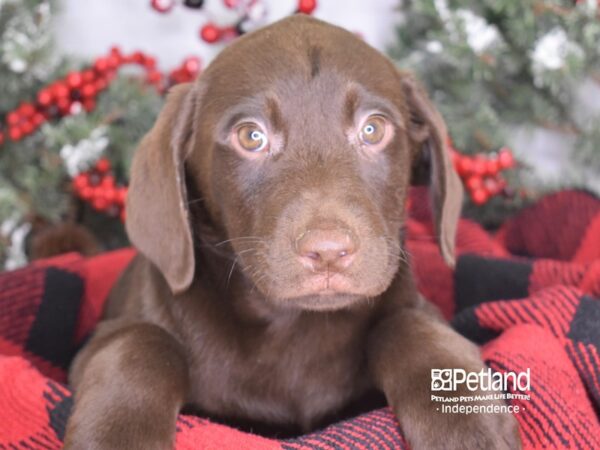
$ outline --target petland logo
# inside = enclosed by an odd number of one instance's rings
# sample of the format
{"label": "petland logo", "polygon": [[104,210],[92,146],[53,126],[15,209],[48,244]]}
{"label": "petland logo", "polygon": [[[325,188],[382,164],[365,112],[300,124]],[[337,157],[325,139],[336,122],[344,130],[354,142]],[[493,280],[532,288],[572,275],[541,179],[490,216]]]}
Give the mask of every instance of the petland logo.
{"label": "petland logo", "polygon": [[472,392],[479,391],[520,391],[522,392],[530,390],[530,371],[529,367],[525,372],[508,372],[502,373],[493,371],[489,368],[476,372],[468,372],[463,369],[453,368],[455,369],[431,369],[431,390],[435,392],[442,391],[454,392],[462,385]]}
{"label": "petland logo", "polygon": [[490,414],[505,413],[516,414],[524,410],[523,402],[531,400],[529,393],[531,381],[530,368],[523,372],[495,372],[490,368],[475,372],[469,372],[462,369],[431,369],[431,401],[438,404],[436,410],[442,413],[463,414],[479,414],[483,413]]}

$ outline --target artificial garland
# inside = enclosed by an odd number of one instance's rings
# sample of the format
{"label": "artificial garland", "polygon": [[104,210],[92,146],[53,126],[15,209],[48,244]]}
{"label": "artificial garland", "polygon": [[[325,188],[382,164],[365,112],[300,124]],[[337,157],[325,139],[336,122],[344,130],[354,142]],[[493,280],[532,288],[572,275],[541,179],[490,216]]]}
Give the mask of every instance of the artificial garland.
{"label": "artificial garland", "polygon": [[111,81],[115,78],[117,70],[126,64],[133,64],[141,66],[145,71],[145,81],[161,92],[165,91],[171,85],[195,79],[200,70],[200,60],[195,57],[186,58],[181,65],[173,70],[166,76],[156,69],[156,59],[140,51],[133,52],[129,55],[123,55],[118,47],[113,47],[107,55],[96,59],[91,66],[79,71],[71,71],[64,77],[43,88],[38,92],[35,100],[31,102],[23,102],[15,109],[6,114],[4,132],[0,123],[0,145],[7,139],[18,141],[35,132],[44,122],[75,114],[83,110],[90,112],[95,108],[98,95],[106,89]]}
{"label": "artificial garland", "polygon": [[[257,0],[223,0],[225,7],[229,9],[237,12],[238,18],[232,25],[224,26],[220,26],[212,22],[208,22],[201,27],[199,31],[200,38],[209,44],[231,40],[249,31],[257,28],[265,22],[267,9],[263,1]],[[176,0],[151,0],[150,4],[156,11],[162,14],[166,14],[174,8],[176,4]],[[317,0],[298,0],[295,13],[312,14],[317,6]],[[189,8],[196,9],[201,9],[204,5],[204,0],[184,0],[183,5]]]}
{"label": "artificial garland", "polygon": [[483,205],[492,197],[499,195],[509,196],[510,192],[507,188],[507,182],[502,175],[502,171],[508,170],[514,168],[516,164],[512,151],[506,147],[501,148],[496,154],[477,154],[472,156],[463,154],[456,150],[450,142],[450,149],[453,164],[464,185],[466,191],[472,201],[477,205]]}
{"label": "artificial garland", "polygon": [[100,212],[106,213],[114,217],[119,217],[123,223],[125,220],[125,202],[127,194],[127,187],[116,183],[114,175],[111,172],[111,164],[109,160],[105,158],[100,158],[91,170],[81,173],[74,177],[72,181],[72,187],[76,197],[87,203],[94,209]]}

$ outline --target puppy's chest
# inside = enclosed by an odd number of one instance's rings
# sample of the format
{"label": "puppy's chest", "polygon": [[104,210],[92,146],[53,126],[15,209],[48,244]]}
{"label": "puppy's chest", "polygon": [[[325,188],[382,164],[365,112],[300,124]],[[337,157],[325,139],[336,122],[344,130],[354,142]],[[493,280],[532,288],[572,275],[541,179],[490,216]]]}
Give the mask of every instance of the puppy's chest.
{"label": "puppy's chest", "polygon": [[285,328],[266,328],[251,331],[240,336],[235,345],[213,342],[212,348],[207,344],[200,355],[196,355],[191,369],[192,401],[203,410],[220,417],[252,420],[273,424],[293,424],[308,428],[322,417],[335,413],[354,398],[362,394],[369,386],[366,371],[365,351],[366,337],[361,327],[352,322],[316,320],[288,324]]}

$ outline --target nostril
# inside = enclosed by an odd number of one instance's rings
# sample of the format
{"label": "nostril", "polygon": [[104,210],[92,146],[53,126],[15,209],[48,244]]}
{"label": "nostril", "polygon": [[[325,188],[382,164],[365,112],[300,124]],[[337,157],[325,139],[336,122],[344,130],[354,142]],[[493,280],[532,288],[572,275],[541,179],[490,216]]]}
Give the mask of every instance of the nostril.
{"label": "nostril", "polygon": [[315,252],[309,252],[300,255],[313,260],[317,260],[321,259],[321,257],[319,253]]}
{"label": "nostril", "polygon": [[331,269],[336,270],[344,269],[350,265],[353,259],[351,256],[356,252],[357,246],[356,241],[351,233],[344,229],[310,229],[300,236],[296,241],[295,245],[297,254],[301,257],[303,263],[312,269],[317,270]]}

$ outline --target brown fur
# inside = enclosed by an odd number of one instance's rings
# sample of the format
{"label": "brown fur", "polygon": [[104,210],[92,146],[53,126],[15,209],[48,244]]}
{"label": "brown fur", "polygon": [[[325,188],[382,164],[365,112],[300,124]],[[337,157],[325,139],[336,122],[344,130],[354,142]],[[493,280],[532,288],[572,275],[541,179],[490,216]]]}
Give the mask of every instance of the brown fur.
{"label": "brown fur", "polygon": [[[194,85],[176,86],[152,131],[145,137],[134,159],[127,209],[129,236],[140,252],[111,294],[104,319],[92,340],[77,357],[69,374],[76,392],[74,413],[68,424],[66,448],[168,448],[173,443],[176,415],[184,406],[229,423],[263,424],[282,431],[306,432],[344,414],[354,404],[374,390],[382,391],[397,415],[410,444],[417,449],[519,448],[515,419],[502,415],[457,416],[436,412],[429,391],[431,368],[456,367],[479,370],[483,367],[477,348],[449,328],[416,292],[402,243],[405,198],[411,181],[411,169],[426,151],[430,153],[432,201],[441,253],[449,264],[453,264],[455,231],[463,194],[446,152],[444,122],[416,82],[351,33],[310,18],[297,16],[243,37],[222,52]],[[368,110],[382,111],[393,125],[393,139],[376,155],[357,148],[349,137],[358,113]],[[277,143],[270,155],[242,155],[231,146],[230,131],[235,121],[248,116],[261,118]],[[319,260],[335,248],[333,260]]]}

